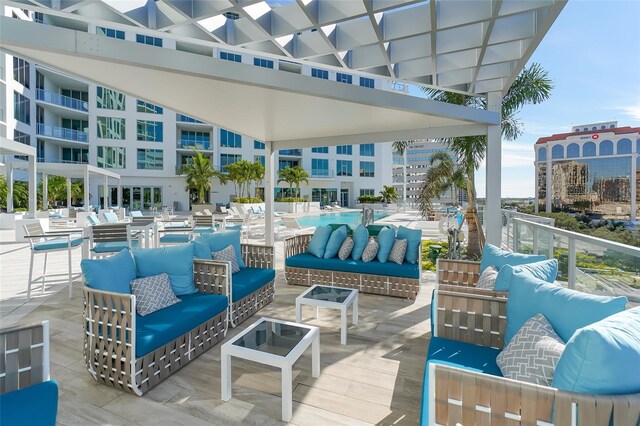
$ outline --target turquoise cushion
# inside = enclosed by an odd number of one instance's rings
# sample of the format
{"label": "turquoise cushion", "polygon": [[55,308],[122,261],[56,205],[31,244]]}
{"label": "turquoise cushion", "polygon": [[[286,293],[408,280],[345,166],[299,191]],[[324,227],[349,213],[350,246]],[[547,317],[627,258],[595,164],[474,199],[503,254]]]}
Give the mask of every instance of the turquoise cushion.
{"label": "turquoise cushion", "polygon": [[61,214],[57,213],[51,213],[50,215],[49,213],[49,218],[52,219],[61,219],[65,218],[65,216]]}
{"label": "turquoise cushion", "polygon": [[380,231],[386,227],[388,226],[386,225],[368,225],[366,228],[368,232],[368,235],[371,236],[377,237]]}
{"label": "turquoise cushion", "polygon": [[213,226],[200,226],[194,228],[193,233],[201,234],[208,233],[213,233],[215,229]]}
{"label": "turquoise cushion", "polygon": [[499,377],[503,377],[496,363],[496,358],[500,351],[496,349],[485,347],[448,339],[436,337],[430,339],[424,374],[423,383],[422,401],[420,425],[428,426],[429,390],[429,365],[432,363],[455,367],[470,371],[483,373]]}
{"label": "turquoise cushion", "polygon": [[597,296],[565,288],[545,282],[525,272],[515,272],[511,285],[507,306],[507,323],[505,339],[505,347],[528,319],[539,313],[546,317],[560,337],[566,342],[572,337],[576,330],[601,320],[609,316],[623,311],[627,302],[627,297],[619,297]]}
{"label": "turquoise cushion", "polygon": [[329,226],[333,229],[331,230],[334,231],[343,226],[346,227],[347,235],[351,235],[353,234],[353,230],[348,224],[340,223],[333,223],[328,225]]}
{"label": "turquoise cushion", "polygon": [[419,265],[406,262],[400,265],[394,262],[390,262],[382,263],[375,260],[370,262],[366,262],[351,259],[341,260],[338,258],[324,259],[320,259],[308,253],[303,253],[287,258],[285,261],[286,266],[294,267],[336,271],[367,274],[400,277],[418,279],[420,276]]}
{"label": "turquoise cushion", "polygon": [[270,282],[275,280],[275,270],[272,269],[256,268],[247,267],[232,275],[232,302],[236,302],[247,296]]}
{"label": "turquoise cushion", "polygon": [[136,266],[136,275],[138,278],[158,275],[166,272],[169,276],[172,289],[177,296],[194,293],[196,291],[193,279],[193,270],[194,248],[190,243],[185,245],[148,249],[134,249],[132,252]]}
{"label": "turquoise cushion", "polygon": [[399,226],[397,232],[397,239],[407,239],[407,248],[405,256],[405,260],[410,263],[417,263],[419,256],[419,252],[421,243],[422,235],[422,229],[413,229],[407,228],[403,226]]}
{"label": "turquoise cushion", "polygon": [[514,272],[527,272],[533,276],[546,282],[553,283],[557,277],[558,269],[558,261],[554,259],[547,260],[514,266],[508,265],[503,266],[499,271],[496,278],[494,290],[499,291],[508,291],[510,290]]}
{"label": "turquoise cushion", "polygon": [[332,232],[330,237],[327,243],[323,257],[326,259],[329,259],[337,256],[341,246],[347,237],[347,230],[346,226],[342,226]]}
{"label": "turquoise cushion", "polygon": [[[240,268],[246,267],[242,257],[241,247],[240,232],[239,230],[231,230],[229,231],[219,232],[208,234],[203,234],[194,241],[198,241],[195,245],[195,254],[197,258],[204,259],[211,259],[211,252],[222,250],[231,244],[236,252],[236,257]],[[208,249],[204,248],[208,245]]]}
{"label": "turquoise cushion", "polygon": [[175,304],[145,316],[136,315],[136,358],[139,358],[159,348],[207,321],[225,310],[229,304],[226,296],[213,294],[194,293],[194,294],[180,296],[181,302]]}
{"label": "turquoise cushion", "polygon": [[319,258],[323,258],[326,247],[332,233],[332,230],[330,226],[320,226],[317,227],[307,248],[307,252]]}
{"label": "turquoise cushion", "polygon": [[175,233],[171,233],[169,234],[163,235],[163,236],[159,238],[160,243],[172,243],[176,244],[181,243],[188,243],[190,240],[190,235],[188,234]]}
{"label": "turquoise cushion", "polygon": [[130,211],[130,217],[143,217],[143,215],[141,211]]}
{"label": "turquoise cushion", "polygon": [[[34,244],[34,250],[37,251],[52,250],[66,248],[68,247],[69,241],[67,238],[58,238]],[[71,247],[76,247],[83,243],[83,237],[76,237],[71,239]]]}
{"label": "turquoise cushion", "polygon": [[107,223],[116,223],[119,221],[117,216],[115,213],[111,212],[104,212],[103,215],[104,218]]}
{"label": "turquoise cushion", "polygon": [[136,267],[132,256],[128,249],[125,249],[110,257],[102,259],[85,259],[81,260],[81,268],[83,275],[83,279],[87,286],[93,289],[120,293],[131,294],[130,281],[136,278]]}
{"label": "turquoise cushion", "polygon": [[379,233],[377,239],[379,246],[377,258],[379,262],[383,263],[387,262],[392,248],[395,240],[395,228],[387,227],[389,228],[382,229]]}
{"label": "turquoise cushion", "polygon": [[[128,249],[130,247],[126,241],[120,242],[112,242],[96,243],[91,250],[95,253],[108,253],[119,252],[124,249]],[[131,247],[134,248],[138,246],[138,240],[134,239],[135,240],[131,240]]]}
{"label": "turquoise cushion", "polygon": [[356,227],[353,234],[354,246],[350,256],[357,261],[361,259],[364,250],[367,244],[369,238],[369,234],[367,229],[361,224]]}
{"label": "turquoise cushion", "polygon": [[632,309],[616,314],[578,330],[568,342],[555,370],[553,381],[553,387],[563,390],[580,393],[607,394],[607,395],[640,393],[640,306]]}
{"label": "turquoise cushion", "polygon": [[491,244],[487,243],[484,245],[481,262],[480,271],[481,273],[489,266],[493,266],[500,270],[505,265],[509,265],[513,266],[518,265],[546,260],[546,256],[542,255],[531,255],[511,252],[503,250]]}
{"label": "turquoise cushion", "polygon": [[87,216],[87,221],[92,225],[96,225],[100,223],[100,222],[97,216],[93,214]]}
{"label": "turquoise cushion", "polygon": [[44,382],[29,386],[25,388],[0,395],[0,424],[8,426],[13,425],[46,426],[54,426],[56,423],[58,404],[58,385],[54,380]]}

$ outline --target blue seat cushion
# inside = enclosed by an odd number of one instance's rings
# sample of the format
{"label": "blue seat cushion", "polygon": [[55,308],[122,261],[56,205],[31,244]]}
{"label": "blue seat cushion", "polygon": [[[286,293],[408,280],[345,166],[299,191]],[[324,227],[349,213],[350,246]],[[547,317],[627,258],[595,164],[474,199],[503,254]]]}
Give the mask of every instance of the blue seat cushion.
{"label": "blue seat cushion", "polygon": [[[121,250],[130,248],[126,240],[121,242],[117,241],[118,242],[112,242],[96,243],[92,249],[93,253],[105,253],[120,252]],[[138,240],[132,238],[131,243],[131,248],[137,247],[138,243]]]}
{"label": "blue seat cushion", "polygon": [[248,267],[247,268],[243,268],[232,276],[232,302],[236,302],[247,296],[275,279],[275,269],[256,268]]}
{"label": "blue seat cushion", "polygon": [[87,286],[93,289],[127,294],[131,294],[130,281],[136,278],[136,267],[132,256],[128,249],[123,249],[118,253],[110,257],[103,259],[85,259],[81,260],[81,268],[83,275],[83,279]]}
{"label": "blue seat cushion", "polygon": [[136,358],[139,358],[159,348],[207,321],[225,310],[229,304],[227,296],[212,294],[195,293],[193,294],[179,296],[180,302],[145,316],[136,315]]}
{"label": "blue seat cushion", "polygon": [[0,424],[5,425],[54,426],[56,423],[58,404],[58,385],[54,380],[48,381],[29,386],[25,388],[0,395]]}
{"label": "blue seat cushion", "polygon": [[432,363],[450,366],[460,368],[471,371],[483,373],[495,376],[502,377],[502,373],[496,363],[496,359],[500,351],[495,349],[443,338],[433,337],[430,340],[424,374],[422,398],[421,418],[420,425],[428,425],[429,391],[429,365]]}
{"label": "blue seat cushion", "polygon": [[194,248],[190,243],[185,245],[148,249],[134,249],[132,252],[136,266],[136,276],[139,278],[157,275],[164,273],[169,275],[171,287],[175,295],[179,296],[196,292],[193,277],[193,270]]}
{"label": "blue seat cushion", "polygon": [[162,243],[188,243],[190,240],[190,235],[188,234],[183,234],[177,233],[175,234],[171,233],[173,234],[167,234],[160,237],[159,241]]}
{"label": "blue seat cushion", "polygon": [[201,259],[211,259],[211,252],[220,251],[231,245],[233,246],[236,252],[236,257],[240,268],[245,268],[246,266],[242,257],[240,234],[239,230],[230,230],[222,232],[217,232],[208,234],[206,233],[195,239],[194,242],[195,257]]}
{"label": "blue seat cushion", "polygon": [[[67,248],[70,241],[66,238],[56,238],[50,240],[34,244],[34,250],[37,251],[51,250]],[[76,247],[83,243],[83,237],[76,237],[71,239],[71,247]]]}
{"label": "blue seat cushion", "polygon": [[494,266],[498,271],[505,265],[509,265],[513,266],[518,265],[546,260],[546,256],[542,255],[533,255],[509,252],[501,249],[487,242],[484,246],[482,256],[480,270],[481,274],[488,266]]}
{"label": "blue seat cushion", "polygon": [[419,279],[420,275],[419,265],[406,262],[400,265],[392,262],[381,263],[375,260],[370,262],[364,262],[361,260],[354,260],[350,258],[342,261],[338,258],[324,259],[320,259],[308,253],[302,253],[285,259],[285,265],[292,267],[305,268],[367,274]]}
{"label": "blue seat cushion", "polygon": [[499,291],[510,291],[512,281],[514,272],[520,272],[525,271],[537,278],[538,278],[546,282],[553,283],[557,277],[558,269],[558,262],[556,258],[542,261],[513,266],[509,265],[504,265],[499,271],[496,277],[494,290]]}

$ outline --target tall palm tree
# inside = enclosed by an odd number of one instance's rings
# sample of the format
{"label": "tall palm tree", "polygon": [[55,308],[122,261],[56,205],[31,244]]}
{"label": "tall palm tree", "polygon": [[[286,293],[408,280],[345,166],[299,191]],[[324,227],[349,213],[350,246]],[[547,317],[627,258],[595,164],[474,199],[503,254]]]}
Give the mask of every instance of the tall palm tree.
{"label": "tall palm tree", "polygon": [[406,171],[407,159],[407,150],[409,146],[415,142],[414,140],[402,140],[393,142],[392,146],[395,152],[398,152],[403,158],[403,192],[402,197],[403,203],[406,203],[407,191],[407,175]]}
{"label": "tall palm tree", "polygon": [[[523,130],[522,122],[515,117],[524,105],[541,103],[550,97],[553,84],[546,71],[538,63],[533,63],[530,67],[523,69],[511,86],[502,100],[501,109],[501,116],[502,136],[507,140],[513,140],[522,134]],[[468,206],[465,217],[467,221],[469,234],[469,242],[467,253],[469,257],[479,257],[484,241],[484,236],[477,212],[475,183],[474,174],[485,158],[487,143],[485,136],[469,136],[469,137],[447,138],[441,139],[457,154],[466,176],[466,186],[468,198]],[[429,88],[423,89],[428,97],[439,101],[478,108],[486,109],[486,99]],[[425,207],[428,203],[421,202],[423,214],[427,214]],[[429,184],[425,178],[422,193]]]}
{"label": "tall palm tree", "polygon": [[263,181],[265,176],[265,168],[261,162],[257,161],[251,164],[251,180],[255,183],[254,194],[255,198],[259,198],[259,187]]}
{"label": "tall palm tree", "polygon": [[205,204],[205,193],[211,190],[211,179],[215,177],[219,179],[222,185],[225,181],[225,177],[212,168],[210,159],[197,150],[193,149],[195,154],[189,164],[183,168],[183,173],[186,174],[187,190],[193,189],[197,191],[198,195],[198,204]]}
{"label": "tall palm tree", "polygon": [[295,186],[297,196],[300,196],[299,189],[301,182],[309,183],[309,175],[302,167],[298,166],[290,167],[289,166],[278,170],[279,177],[278,183],[283,182],[288,183],[289,187],[289,192],[292,193],[293,186]]}
{"label": "tall palm tree", "polygon": [[380,191],[380,194],[384,203],[392,203],[398,200],[398,195],[396,189],[392,186],[384,185],[382,191]]}

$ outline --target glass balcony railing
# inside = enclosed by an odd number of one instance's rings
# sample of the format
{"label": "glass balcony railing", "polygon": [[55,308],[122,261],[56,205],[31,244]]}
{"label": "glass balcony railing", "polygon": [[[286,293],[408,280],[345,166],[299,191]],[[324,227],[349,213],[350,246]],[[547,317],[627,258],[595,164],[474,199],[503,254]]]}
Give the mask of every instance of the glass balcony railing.
{"label": "glass balcony railing", "polygon": [[279,150],[279,155],[286,156],[302,156],[302,150],[300,149],[288,149],[286,150]]}
{"label": "glass balcony railing", "polygon": [[73,98],[56,93],[40,89],[36,89],[36,95],[37,99],[48,103],[84,112],[88,112],[88,103],[84,101]]}
{"label": "glass balcony railing", "polygon": [[182,114],[176,114],[176,121],[181,122],[190,123],[203,124],[207,124],[201,121],[187,116]]}
{"label": "glass balcony railing", "polygon": [[78,142],[88,143],[88,134],[85,132],[61,127],[42,124],[37,124],[37,135]]}
{"label": "glass balcony railing", "polygon": [[316,178],[329,178],[334,177],[334,172],[333,170],[325,169],[312,169],[311,173],[311,177]]}
{"label": "glass balcony railing", "polygon": [[189,149],[195,148],[197,150],[210,150],[211,148],[211,142],[209,141],[201,141],[185,140],[181,140],[177,142],[177,144],[178,148]]}

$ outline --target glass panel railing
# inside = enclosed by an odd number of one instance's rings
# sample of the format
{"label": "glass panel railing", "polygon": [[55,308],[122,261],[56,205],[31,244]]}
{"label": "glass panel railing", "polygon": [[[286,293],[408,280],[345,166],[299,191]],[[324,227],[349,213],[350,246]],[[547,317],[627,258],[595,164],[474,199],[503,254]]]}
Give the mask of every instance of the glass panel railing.
{"label": "glass panel railing", "polygon": [[36,92],[37,99],[45,102],[72,109],[84,112],[88,112],[88,103],[84,101],[41,89],[37,89]]}
{"label": "glass panel railing", "polygon": [[312,169],[311,173],[311,177],[322,178],[330,178],[334,176],[334,174],[333,170],[325,169]]}
{"label": "glass panel railing", "polygon": [[285,150],[279,150],[279,155],[288,156],[302,156],[302,150],[300,149],[287,149]]}
{"label": "glass panel railing", "polygon": [[37,124],[37,133],[38,135],[67,140],[84,143],[88,142],[88,133],[80,131],[61,127],[42,124]]}
{"label": "glass panel railing", "polygon": [[209,141],[202,141],[184,140],[180,140],[177,144],[178,148],[189,149],[196,148],[194,149],[209,150],[211,149],[211,142]]}
{"label": "glass panel railing", "polygon": [[207,124],[199,120],[189,117],[185,115],[181,114],[177,113],[179,114],[176,114],[176,121],[181,122],[191,123],[202,124]]}

